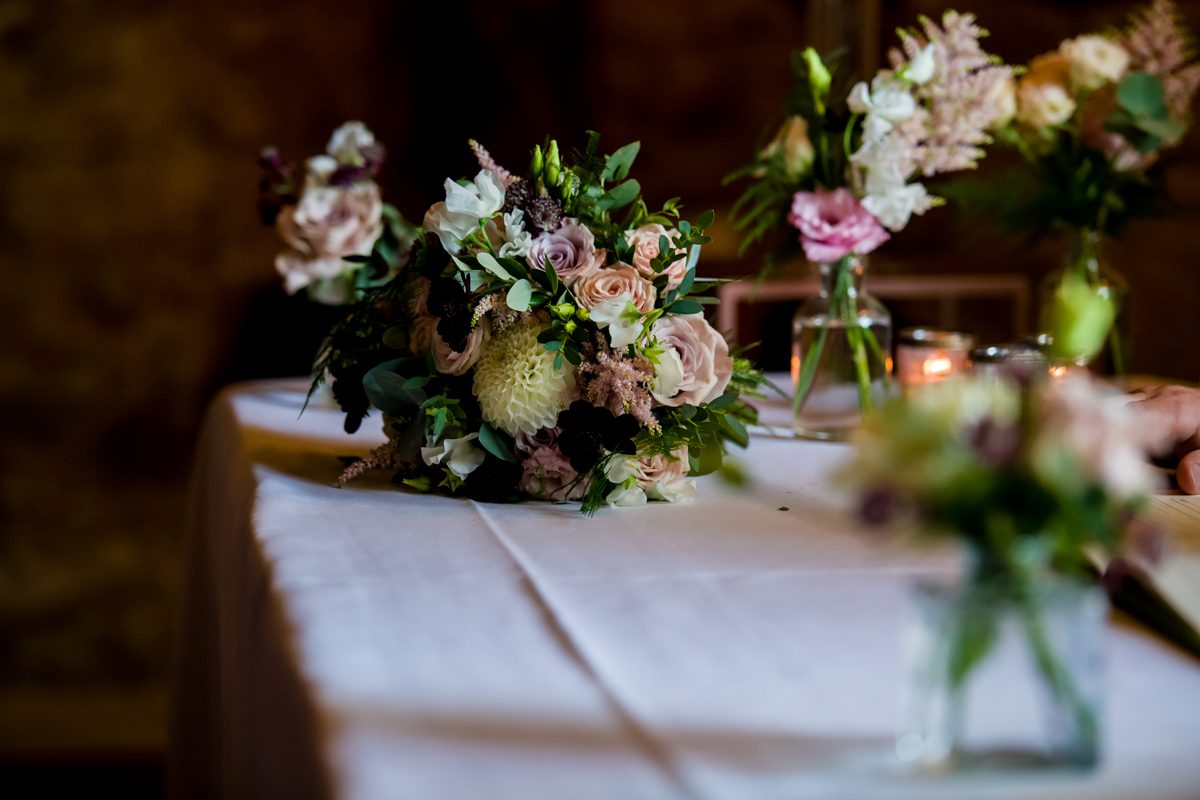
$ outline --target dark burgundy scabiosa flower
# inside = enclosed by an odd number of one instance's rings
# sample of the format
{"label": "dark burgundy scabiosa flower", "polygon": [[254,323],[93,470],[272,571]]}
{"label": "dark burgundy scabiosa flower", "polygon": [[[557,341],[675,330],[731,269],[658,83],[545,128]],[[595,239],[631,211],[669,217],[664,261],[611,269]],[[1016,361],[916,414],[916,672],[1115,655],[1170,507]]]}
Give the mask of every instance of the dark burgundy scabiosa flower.
{"label": "dark burgundy scabiosa flower", "polygon": [[524,209],[532,199],[532,191],[529,183],[525,180],[521,178],[516,178],[507,186],[505,197],[505,201],[502,211],[509,212],[515,209]]}
{"label": "dark burgundy scabiosa flower", "polygon": [[456,352],[461,352],[465,349],[468,337],[472,328],[472,312],[467,294],[462,285],[455,280],[448,278],[439,278],[432,283],[426,304],[429,312],[437,318],[437,333]]}
{"label": "dark burgundy scabiosa flower", "polygon": [[633,455],[637,452],[633,440],[640,428],[640,423],[630,414],[613,415],[608,409],[594,406],[582,400],[576,400],[570,407],[559,414],[558,421],[559,428],[558,445],[562,453],[567,456],[573,469],[582,474],[587,473],[609,452]]}
{"label": "dark burgundy scabiosa flower", "polygon": [[385,148],[380,144],[376,143],[360,147],[358,151],[363,160],[360,164],[340,163],[329,179],[329,183],[334,186],[345,187],[364,180],[374,180],[378,176],[386,156]]}
{"label": "dark burgundy scabiosa flower", "polygon": [[523,475],[523,466],[519,463],[507,462],[488,454],[482,464],[467,476],[463,484],[463,493],[468,497],[485,502],[516,502],[521,499],[517,487]]}
{"label": "dark burgundy scabiosa flower", "polygon": [[550,197],[539,197],[530,201],[526,208],[529,223],[534,227],[546,232],[553,232],[558,228],[563,216],[561,206],[558,201]]}
{"label": "dark burgundy scabiosa flower", "polygon": [[1017,454],[1020,444],[1020,434],[1014,426],[998,424],[992,417],[984,417],[968,433],[968,442],[988,466],[999,467],[1008,464]]}
{"label": "dark burgundy scabiosa flower", "polygon": [[859,508],[859,517],[866,525],[874,527],[885,525],[891,521],[899,509],[901,503],[901,499],[898,493],[889,487],[874,487],[863,495]]}
{"label": "dark burgundy scabiosa flower", "polygon": [[298,202],[298,190],[295,164],[284,161],[278,149],[273,147],[266,147],[259,153],[258,164],[262,172],[259,183],[259,199],[258,204],[260,216],[264,224],[273,225],[283,206],[294,205]]}

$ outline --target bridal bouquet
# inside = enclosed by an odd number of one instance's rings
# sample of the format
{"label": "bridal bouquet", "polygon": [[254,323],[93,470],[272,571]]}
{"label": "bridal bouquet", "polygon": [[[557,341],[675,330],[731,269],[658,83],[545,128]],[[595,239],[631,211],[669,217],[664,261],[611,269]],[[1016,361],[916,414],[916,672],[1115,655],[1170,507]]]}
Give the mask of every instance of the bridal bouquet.
{"label": "bridal bouquet", "polygon": [[534,499],[582,502],[582,510],[688,499],[694,490],[691,478],[719,467],[726,440],[744,446],[755,411],[741,399],[762,380],[705,319],[703,309],[709,298],[692,296],[717,282],[696,278],[696,263],[714,214],[710,210],[691,222],[681,218],[676,199],[651,212],[629,172],[640,147],[636,141],[604,157],[593,133],[584,149],[565,160],[554,140],[534,148],[529,172],[521,176],[498,165],[481,145],[470,143],[481,168],[471,180],[445,180],[445,199],[430,207],[406,268],[388,284],[369,293],[334,333],[316,374],[327,368],[335,379],[333,393],[347,413],[347,430],[354,430],[372,405],[383,412],[388,443],[344,472],[343,482],[373,468],[394,469],[405,486],[491,500]]}
{"label": "bridal bouquet", "polygon": [[287,248],[276,257],[275,265],[289,295],[304,290],[313,301],[328,305],[345,305],[353,302],[357,292],[393,276],[413,239],[415,229],[404,221],[395,208],[382,202],[380,186],[375,182],[386,152],[362,122],[347,122],[334,132],[324,154],[307,158],[302,172],[293,164],[285,162],[276,148],[265,148],[260,155],[259,211],[264,223],[274,225]]}

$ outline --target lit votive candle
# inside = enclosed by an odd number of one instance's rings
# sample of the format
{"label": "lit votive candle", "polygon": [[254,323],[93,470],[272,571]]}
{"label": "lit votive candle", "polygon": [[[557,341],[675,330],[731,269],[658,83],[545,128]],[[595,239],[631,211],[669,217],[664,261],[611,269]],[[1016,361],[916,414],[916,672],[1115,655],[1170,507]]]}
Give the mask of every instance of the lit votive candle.
{"label": "lit votive candle", "polygon": [[908,392],[921,386],[940,382],[964,372],[969,366],[969,354],[975,339],[967,333],[920,328],[907,328],[900,331],[897,339],[896,362],[896,374],[903,391]]}
{"label": "lit votive candle", "polygon": [[1047,357],[1041,348],[1031,343],[1020,342],[978,347],[972,351],[970,356],[972,373],[999,380],[1032,381],[1046,374],[1048,363]]}

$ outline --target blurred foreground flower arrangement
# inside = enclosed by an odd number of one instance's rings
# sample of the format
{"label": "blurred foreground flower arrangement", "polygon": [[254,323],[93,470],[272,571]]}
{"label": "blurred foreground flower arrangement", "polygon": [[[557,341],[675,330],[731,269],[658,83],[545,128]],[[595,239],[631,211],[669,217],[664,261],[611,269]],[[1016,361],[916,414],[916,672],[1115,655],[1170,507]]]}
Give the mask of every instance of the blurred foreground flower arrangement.
{"label": "blurred foreground flower arrangement", "polygon": [[1092,576],[1088,557],[1112,555],[1154,483],[1144,451],[1137,443],[1121,397],[1103,394],[1083,375],[1029,386],[982,378],[949,381],[893,401],[867,419],[854,438],[856,455],[841,477],[860,491],[861,515],[869,524],[905,523],[929,537],[957,540],[967,552],[967,575],[957,587],[917,587],[929,631],[916,668],[918,701],[900,745],[904,758],[936,763],[952,756],[964,741],[966,698],[972,678],[1011,627],[1016,627],[1044,691],[1049,733],[1039,755],[1079,765],[1092,765],[1098,757],[1100,682],[1095,673],[1102,661],[1103,597]]}

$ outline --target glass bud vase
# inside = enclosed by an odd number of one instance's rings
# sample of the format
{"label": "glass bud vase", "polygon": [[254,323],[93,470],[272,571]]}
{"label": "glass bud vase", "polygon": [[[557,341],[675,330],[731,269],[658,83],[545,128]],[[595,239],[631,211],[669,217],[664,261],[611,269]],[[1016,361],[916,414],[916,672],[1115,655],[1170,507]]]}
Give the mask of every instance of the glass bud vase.
{"label": "glass bud vase", "polygon": [[804,302],[796,313],[793,322],[792,376],[795,387],[793,406],[793,429],[799,437],[824,440],[844,440],[859,423],[863,413],[881,401],[890,390],[892,321],[889,313],[883,305],[863,290],[864,262],[859,256],[849,255],[835,262],[814,265],[821,279],[820,293]]}
{"label": "glass bud vase", "polygon": [[921,583],[915,590],[915,619],[906,639],[908,678],[903,720],[895,751],[903,761],[930,772],[982,769],[1090,768],[1099,762],[1107,598],[1099,586],[1062,578],[1024,577],[953,584]]}
{"label": "glass bud vase", "polygon": [[1047,275],[1040,287],[1040,300],[1043,330],[1050,330],[1050,311],[1053,307],[1055,296],[1066,275],[1072,273],[1084,278],[1088,286],[1112,305],[1115,313],[1114,322],[1101,349],[1089,358],[1085,357],[1070,363],[1060,364],[1060,371],[1072,371],[1086,367],[1102,375],[1122,377],[1128,373],[1129,355],[1129,317],[1127,309],[1128,282],[1111,264],[1105,250],[1106,240],[1100,232],[1091,228],[1072,228],[1067,233],[1067,254],[1063,266]]}

